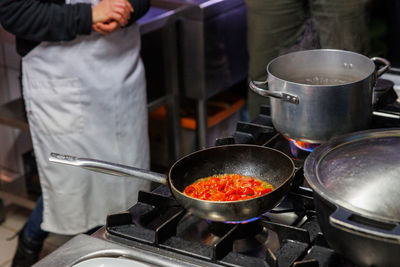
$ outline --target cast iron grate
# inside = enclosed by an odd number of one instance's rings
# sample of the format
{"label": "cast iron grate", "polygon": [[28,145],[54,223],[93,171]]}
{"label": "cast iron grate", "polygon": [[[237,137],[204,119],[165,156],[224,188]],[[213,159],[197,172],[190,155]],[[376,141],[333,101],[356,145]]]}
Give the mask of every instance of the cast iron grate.
{"label": "cast iron grate", "polygon": [[228,266],[250,266],[249,264],[256,266],[289,266],[302,257],[310,246],[310,235],[308,231],[304,229],[270,221],[268,217],[264,216],[258,220],[250,223],[249,227],[259,226],[264,227],[276,233],[279,239],[280,247],[276,252],[268,251],[263,258],[251,256],[231,251],[236,237],[241,234],[246,225],[240,224],[225,225],[220,237],[217,242],[210,245],[189,241],[177,236],[176,231],[179,222],[186,213],[183,209],[176,205],[176,202],[169,196],[165,196],[155,193],[141,192],[138,203],[126,212],[109,215],[107,219],[107,232],[110,237],[114,236],[129,240],[138,241],[179,253]]}

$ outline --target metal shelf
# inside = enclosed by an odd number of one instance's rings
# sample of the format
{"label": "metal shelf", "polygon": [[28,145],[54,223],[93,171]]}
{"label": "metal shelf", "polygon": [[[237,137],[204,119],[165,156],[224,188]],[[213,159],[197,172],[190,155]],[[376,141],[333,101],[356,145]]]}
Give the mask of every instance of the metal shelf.
{"label": "metal shelf", "polygon": [[[36,201],[35,197],[28,194],[26,189],[25,182],[22,175],[11,171],[0,168],[0,222],[5,221],[5,215],[4,204],[2,199],[6,199],[14,203],[32,210],[36,206]],[[19,98],[1,105],[0,106],[0,124],[8,126],[29,132],[29,125],[26,116],[23,99]]]}
{"label": "metal shelf", "polygon": [[[180,137],[180,118],[179,114],[180,108],[179,97],[180,97],[178,65],[178,47],[177,24],[183,14],[187,9],[187,5],[170,4],[162,1],[154,0],[150,9],[145,16],[138,20],[142,39],[148,34],[156,33],[162,42],[160,46],[162,56],[159,58],[147,58],[149,61],[144,60],[145,68],[157,65],[164,66],[157,77],[145,77],[149,79],[158,79],[162,81],[161,85],[165,90],[164,94],[148,102],[148,110],[151,111],[163,105],[167,106],[167,120],[169,125],[167,130],[168,140],[169,165],[171,165],[181,156]],[[153,89],[157,90],[160,88],[152,88],[148,82],[148,92]]]}
{"label": "metal shelf", "polygon": [[0,167],[0,197],[11,201],[12,202],[32,210],[35,206],[36,200],[38,196],[28,193],[27,186],[26,188],[25,178],[22,174]]}
{"label": "metal shelf", "polygon": [[29,127],[27,119],[25,114],[24,103],[22,98],[18,98],[0,106],[0,124],[6,125],[12,127],[20,129],[24,131],[29,131]]}
{"label": "metal shelf", "polygon": [[7,200],[18,205],[32,210],[36,204],[37,196],[28,193],[25,182],[24,176],[18,173],[0,167],[0,223],[4,221],[6,216],[4,204],[3,199]]}

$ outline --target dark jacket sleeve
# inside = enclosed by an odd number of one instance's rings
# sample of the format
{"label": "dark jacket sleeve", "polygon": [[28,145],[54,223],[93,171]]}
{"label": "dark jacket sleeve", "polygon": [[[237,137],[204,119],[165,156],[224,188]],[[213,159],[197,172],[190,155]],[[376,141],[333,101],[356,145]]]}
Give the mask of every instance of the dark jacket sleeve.
{"label": "dark jacket sleeve", "polygon": [[134,11],[131,15],[131,17],[127,25],[125,26],[129,26],[130,25],[140,18],[146,14],[150,7],[151,1],[149,0],[128,0],[131,4],[134,10]]}
{"label": "dark jacket sleeve", "polygon": [[74,39],[77,35],[84,34],[89,34],[91,31],[92,19],[91,4],[78,4],[72,5],[58,4],[50,1],[40,0],[0,0],[0,21],[2,25],[6,30],[20,38],[38,42],[45,41],[66,41]]}

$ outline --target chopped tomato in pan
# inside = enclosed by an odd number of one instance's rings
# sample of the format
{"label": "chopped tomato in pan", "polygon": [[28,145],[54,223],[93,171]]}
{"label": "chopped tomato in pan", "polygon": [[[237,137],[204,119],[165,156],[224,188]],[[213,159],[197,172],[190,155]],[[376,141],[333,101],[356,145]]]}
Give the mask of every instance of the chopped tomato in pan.
{"label": "chopped tomato in pan", "polygon": [[243,176],[238,174],[223,174],[221,175],[216,175],[200,179],[188,186],[184,191],[185,194],[192,197],[204,200],[217,201],[232,201],[249,199],[264,195],[270,192],[274,189],[272,185],[259,179],[247,176]]}

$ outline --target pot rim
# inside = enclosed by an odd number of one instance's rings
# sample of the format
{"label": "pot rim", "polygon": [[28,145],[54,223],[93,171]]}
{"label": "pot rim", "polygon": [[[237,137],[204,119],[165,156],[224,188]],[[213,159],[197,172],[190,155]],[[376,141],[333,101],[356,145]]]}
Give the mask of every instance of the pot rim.
{"label": "pot rim", "polygon": [[[361,82],[367,79],[368,79],[376,73],[376,69],[375,65],[372,60],[364,55],[354,52],[345,50],[333,49],[311,49],[309,50],[304,50],[292,52],[285,54],[279,56],[271,60],[268,64],[266,68],[267,74],[267,78],[269,81],[270,76],[280,81],[294,85],[306,86],[312,88],[318,87],[331,88],[346,86],[353,85]],[[351,82],[342,84],[334,85],[318,85],[302,83],[295,82],[283,79],[271,73],[270,70],[271,65],[280,60],[283,58],[291,56],[295,54],[303,54],[313,52],[313,51],[332,52],[348,53],[365,59],[369,61],[373,67],[369,75],[367,75],[363,78],[356,81]]]}

